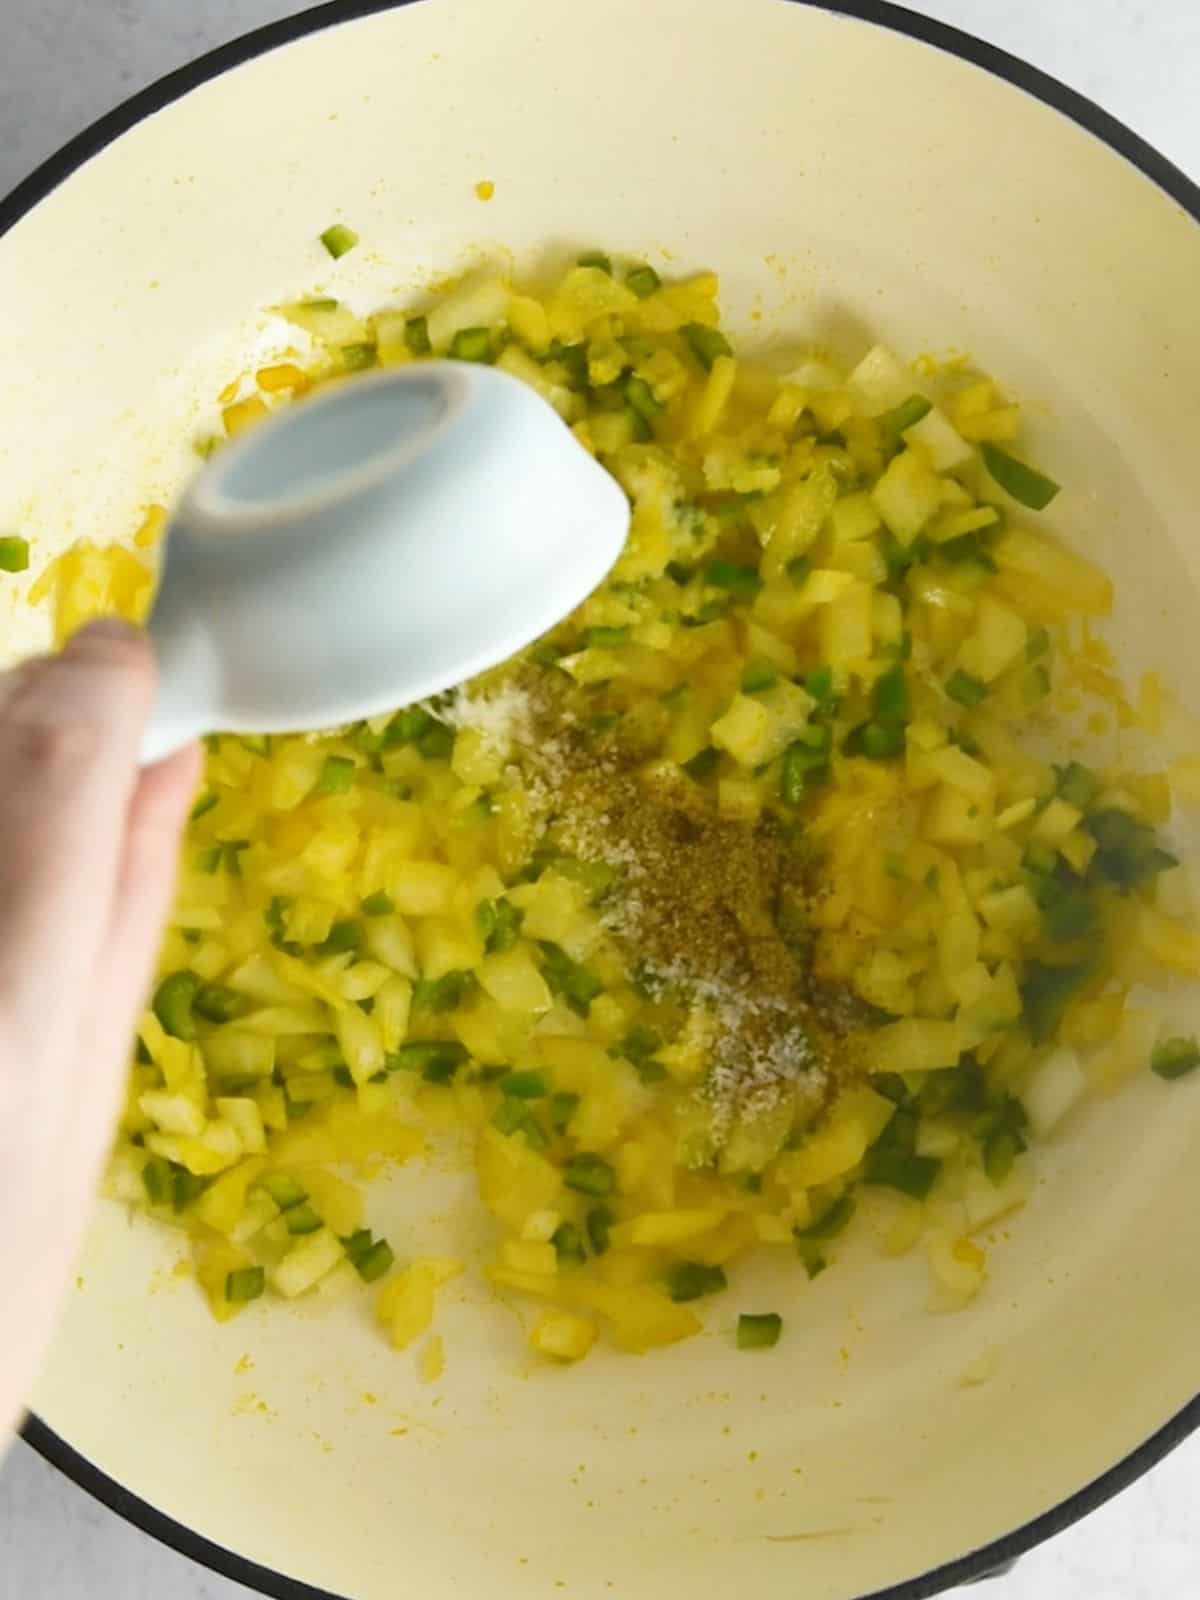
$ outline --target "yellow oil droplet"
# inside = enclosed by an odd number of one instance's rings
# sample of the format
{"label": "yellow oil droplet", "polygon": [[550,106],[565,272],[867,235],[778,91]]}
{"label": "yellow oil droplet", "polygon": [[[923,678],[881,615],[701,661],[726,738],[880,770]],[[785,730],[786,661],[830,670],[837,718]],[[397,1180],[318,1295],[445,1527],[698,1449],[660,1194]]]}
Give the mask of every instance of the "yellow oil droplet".
{"label": "yellow oil droplet", "polygon": [[139,548],[152,548],[160,541],[166,522],[166,508],[159,504],[151,504],[147,509],[144,519],[133,536],[133,543]]}
{"label": "yellow oil droplet", "polygon": [[490,201],[494,197],[495,191],[495,185],[493,181],[489,180],[481,180],[475,184],[475,192],[478,199],[484,202]]}

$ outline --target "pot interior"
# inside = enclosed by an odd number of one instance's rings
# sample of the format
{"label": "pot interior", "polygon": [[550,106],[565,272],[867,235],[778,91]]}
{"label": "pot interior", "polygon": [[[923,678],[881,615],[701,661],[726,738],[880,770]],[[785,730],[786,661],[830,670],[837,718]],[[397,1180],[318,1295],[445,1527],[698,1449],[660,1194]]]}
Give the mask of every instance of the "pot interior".
{"label": "pot interior", "polygon": [[[853,357],[881,337],[906,356],[963,349],[1022,398],[1032,423],[1029,450],[1068,487],[1046,520],[1114,574],[1119,599],[1111,636],[1129,678],[1154,666],[1193,713],[1200,504],[1200,231],[1182,208],[1096,137],[998,77],[886,28],[777,0],[601,0],[584,8],[540,0],[438,0],[350,20],[248,61],[157,110],[72,175],[0,242],[6,383],[0,389],[0,519],[34,539],[34,570],[76,537],[111,540],[179,486],[224,382],[287,338],[266,308],[302,294],[339,294],[364,309],[498,250],[523,265],[595,244],[644,256],[665,272],[710,266],[722,273],[724,314],[744,343],[828,344]],[[1193,1176],[1200,1154],[1200,1095],[1146,1076],[1117,1099],[1091,1104],[1043,1154],[1035,1202],[996,1232],[988,1289],[966,1313],[932,1316],[921,1262],[880,1260],[868,1234],[817,1282],[769,1269],[740,1280],[742,1302],[782,1311],[791,1335],[770,1360],[738,1359],[722,1308],[695,1342],[639,1359],[603,1352],[570,1372],[531,1367],[518,1317],[468,1275],[444,1293],[447,1375],[431,1388],[375,1333],[365,1303],[254,1310],[223,1330],[173,1268],[172,1238],[110,1204],[101,1207],[35,1407],[46,1423],[111,1477],[188,1528],[268,1568],[342,1594],[658,1596],[668,1584],[847,1600],[932,1570],[1018,1528],[1104,1473],[1192,1399],[1200,1285]],[[402,1170],[372,1198],[372,1222],[406,1254],[448,1250],[480,1260],[488,1232],[470,1180],[447,1161]],[[20,580],[0,592],[4,655],[35,648],[47,633]],[[363,245],[334,265],[316,240],[335,218],[351,223]],[[1183,991],[1162,1000],[1182,1032],[1200,1020]]]}

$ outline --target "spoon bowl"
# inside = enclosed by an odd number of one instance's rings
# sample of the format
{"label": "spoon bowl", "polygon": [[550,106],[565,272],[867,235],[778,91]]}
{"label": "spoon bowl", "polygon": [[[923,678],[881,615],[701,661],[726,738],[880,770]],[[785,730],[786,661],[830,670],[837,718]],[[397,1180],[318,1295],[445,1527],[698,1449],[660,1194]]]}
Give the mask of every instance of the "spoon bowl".
{"label": "spoon bowl", "polygon": [[160,659],[160,691],[142,748],[143,762],[157,761],[205,731],[288,732],[371,716],[446,689],[504,660],[562,618],[598,585],[620,553],[629,525],[629,506],[619,486],[579,444],[553,409],[528,386],[501,371],[436,360],[343,383],[270,419],[223,450],[190,486],[173,514],[161,582],[148,626]]}

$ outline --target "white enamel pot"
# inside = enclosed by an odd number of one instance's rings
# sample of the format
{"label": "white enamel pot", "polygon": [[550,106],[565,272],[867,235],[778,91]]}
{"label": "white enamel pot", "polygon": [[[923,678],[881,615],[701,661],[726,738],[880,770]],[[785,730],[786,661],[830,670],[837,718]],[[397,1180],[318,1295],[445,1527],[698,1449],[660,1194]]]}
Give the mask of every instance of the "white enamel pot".
{"label": "white enamel pot", "polygon": [[[265,308],[300,293],[338,293],[364,305],[458,267],[472,246],[502,245],[529,261],[547,249],[603,245],[671,269],[711,266],[722,272],[726,318],[746,337],[783,327],[860,352],[870,331],[906,353],[962,347],[1021,394],[1034,421],[1030,452],[1068,486],[1049,520],[1110,568],[1119,583],[1114,639],[1129,670],[1158,666],[1193,710],[1200,559],[1200,194],[1179,172],[1095,107],[1005,55],[885,4],[750,0],[439,0],[392,6],[347,0],[250,36],[152,88],[77,141],[0,206],[0,524],[33,533],[35,568],[73,537],[122,534],[147,500],[175,492],[215,392],[264,346]],[[739,1298],[783,1312],[789,1335],[772,1357],[739,1357],[717,1312],[705,1337],[642,1359],[600,1352],[575,1371],[533,1370],[515,1317],[467,1276],[444,1300],[447,1375],[430,1388],[377,1335],[361,1302],[286,1312],[262,1303],[225,1330],[213,1324],[193,1287],[169,1278],[174,1246],[152,1225],[102,1206],[27,1428],[30,1440],[108,1504],[199,1559],[274,1596],[659,1598],[665,1593],[914,1600],[1000,1566],[1123,1486],[1200,1421],[1200,1089],[1146,1077],[1122,1096],[1089,1107],[1045,1154],[1036,1199],[996,1240],[987,1290],[965,1314],[932,1316],[917,1267],[879,1259],[867,1238],[813,1285],[769,1275]],[[475,1257],[487,1237],[467,1176],[413,1166],[372,1199],[372,1221],[404,1253],[448,1247]],[[10,655],[45,637],[18,578],[0,592],[0,634]],[[337,218],[364,240],[335,266],[315,240]]]}

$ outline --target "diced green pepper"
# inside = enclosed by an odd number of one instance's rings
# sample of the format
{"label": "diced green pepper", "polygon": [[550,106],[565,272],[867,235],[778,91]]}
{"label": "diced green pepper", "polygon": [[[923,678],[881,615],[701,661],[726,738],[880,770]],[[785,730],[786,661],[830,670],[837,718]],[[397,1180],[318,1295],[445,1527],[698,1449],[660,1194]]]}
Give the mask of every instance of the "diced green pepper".
{"label": "diced green pepper", "polygon": [[387,1071],[417,1071],[427,1078],[431,1070],[435,1073],[435,1081],[447,1081],[469,1058],[467,1049],[457,1040],[434,1040],[430,1041],[412,1041],[401,1045],[398,1050],[386,1057]]}
{"label": "diced green pepper", "polygon": [[614,1169],[604,1158],[592,1152],[579,1152],[570,1158],[564,1170],[564,1180],[568,1188],[593,1197],[602,1198],[612,1193],[616,1182]]}
{"label": "diced green pepper", "polygon": [[805,676],[804,688],[822,709],[832,704],[837,698],[835,693],[833,671],[830,666],[823,665],[814,669]]}
{"label": "diced green pepper", "polygon": [[[976,568],[978,576],[984,579],[996,570],[996,564],[990,552],[989,541],[979,532],[963,535],[951,540],[945,541],[937,546],[937,554],[941,559],[964,568]],[[987,532],[994,531],[994,527]]]}
{"label": "diced green pepper", "polygon": [[489,899],[484,899],[477,903],[475,911],[475,919],[476,927],[486,946],[496,929],[496,901]]}
{"label": "diced green pepper", "polygon": [[1029,631],[1025,651],[1026,659],[1031,662],[1036,661],[1042,656],[1048,653],[1051,647],[1051,639],[1047,627],[1039,626]]}
{"label": "diced green pepper", "polygon": [[778,1343],[782,1330],[782,1317],[775,1313],[759,1314],[739,1314],[736,1337],[737,1348],[743,1350],[772,1348]]}
{"label": "diced green pepper", "polygon": [[[917,1097],[922,1115],[937,1117],[956,1112],[977,1112],[983,1108],[987,1099],[987,1081],[983,1070],[973,1057],[965,1057],[957,1066],[928,1073]],[[872,1087],[878,1087],[877,1080],[872,1079]]]}
{"label": "diced green pepper", "polygon": [[564,999],[569,1007],[584,1018],[589,1014],[592,1001],[603,991],[603,983],[585,967],[575,962],[558,945],[542,941],[543,973],[552,992]]}
{"label": "diced green pepper", "polygon": [[189,820],[195,821],[202,817],[215,808],[219,801],[219,795],[214,789],[208,788],[195,802],[191,811]]}
{"label": "diced green pepper", "polygon": [[263,1180],[262,1186],[283,1212],[304,1202],[307,1198],[307,1193],[298,1182],[285,1174],[271,1174]]}
{"label": "diced green pepper", "polygon": [[354,1260],[355,1267],[361,1279],[367,1283],[373,1283],[385,1276],[394,1263],[395,1257],[392,1248],[384,1238],[374,1243]]}
{"label": "diced green pepper", "polygon": [[250,840],[231,840],[225,842],[221,847],[221,860],[225,870],[233,877],[241,877],[241,865],[240,858],[241,852],[249,847]]}
{"label": "diced green pepper", "polygon": [[882,674],[876,682],[873,697],[876,723],[888,726],[901,726],[908,722],[910,715],[910,700],[906,676],[902,665],[897,664]]}
{"label": "diced green pepper", "polygon": [[[511,948],[519,936],[524,913],[505,898],[497,900],[481,902],[477,914],[480,918],[479,926],[489,953],[502,952]],[[484,906],[490,909],[486,912],[482,911]]]}
{"label": "diced green pepper", "polygon": [[697,323],[690,323],[683,326],[680,331],[693,355],[706,370],[711,370],[718,356],[732,356],[732,348],[726,338],[718,329]]}
{"label": "diced green pepper", "polygon": [[343,919],[334,922],[327,937],[316,948],[323,955],[331,955],[361,950],[364,938],[364,931],[360,922],[353,919]]}
{"label": "diced green pepper", "polygon": [[896,725],[888,726],[875,721],[866,725],[859,731],[858,744],[862,754],[873,760],[884,760],[900,755],[904,750],[906,741],[903,727]]}
{"label": "diced green pepper", "polygon": [[169,1035],[187,1042],[193,1041],[196,1036],[193,1006],[201,982],[194,973],[185,970],[176,972],[163,979],[156,989],[153,1001],[153,1010],[161,1025]]}
{"label": "diced green pepper", "polygon": [[1029,509],[1044,510],[1060,492],[1060,485],[993,443],[986,442],[980,447],[983,460],[990,475],[1011,497]]}
{"label": "diced green pepper", "polygon": [[289,1235],[304,1235],[318,1231],[322,1225],[321,1219],[311,1204],[305,1200],[286,1209],[284,1216],[285,1224]]}
{"label": "diced green pepper", "polygon": [[549,359],[559,362],[565,370],[569,386],[577,392],[589,389],[589,374],[586,345],[582,343],[564,345],[559,341],[554,341],[549,352]]}
{"label": "diced green pepper", "polygon": [[624,391],[627,402],[632,410],[651,426],[665,408],[662,402],[658,401],[648,383],[640,377],[630,376],[625,382]]}
{"label": "diced green pepper", "polygon": [[30,548],[28,540],[19,536],[12,535],[0,537],[0,571],[15,573],[27,570],[29,566]]}
{"label": "diced green pepper", "polygon": [[485,327],[475,327],[458,330],[452,337],[448,353],[450,358],[471,362],[487,364],[493,360],[494,354],[491,329]]}
{"label": "diced green pepper", "polygon": [[919,539],[908,546],[903,545],[885,528],[876,535],[876,540],[887,569],[889,582],[895,584],[900,582],[911,567],[921,559],[921,548],[923,541]]}
{"label": "diced green pepper", "polygon": [[756,567],[736,564],[725,560],[714,560],[706,567],[704,576],[708,584],[728,592],[740,600],[750,600],[762,589],[763,581]]}
{"label": "diced green pepper", "polygon": [[597,626],[586,629],[583,635],[584,648],[599,648],[608,649],[620,647],[629,642],[630,630],[629,626]]}
{"label": "diced green pepper", "polygon": [[404,331],[404,337],[407,348],[416,357],[428,355],[432,352],[432,344],[429,336],[427,319],[424,315],[407,318]]}
{"label": "diced green pepper", "polygon": [[413,996],[413,1007],[439,1013],[446,1013],[457,1009],[476,988],[476,981],[473,973],[465,970],[454,970],[435,980],[420,980],[415,986]]}
{"label": "diced green pepper", "polygon": [[653,1029],[639,1022],[632,1027],[613,1049],[635,1064],[654,1055],[664,1045],[661,1036]]}
{"label": "diced green pepper", "polygon": [[196,1175],[181,1166],[172,1166],[174,1188],[173,1205],[176,1212],[182,1212],[196,1200],[207,1188],[211,1180],[205,1177]]}
{"label": "diced green pepper", "polygon": [[594,1254],[601,1255],[608,1250],[610,1242],[610,1233],[616,1219],[611,1209],[603,1204],[592,1208],[588,1213],[585,1223],[589,1243]]}
{"label": "diced green pepper", "polygon": [[580,1103],[580,1096],[573,1092],[559,1091],[550,1098],[549,1120],[552,1130],[559,1135],[565,1133]]}
{"label": "diced green pepper", "polygon": [[417,740],[417,747],[422,757],[428,760],[448,760],[452,754],[455,736],[453,728],[446,724],[434,721]]}
{"label": "diced green pepper", "polygon": [[1085,824],[1098,846],[1089,871],[1122,889],[1130,888],[1178,865],[1178,858],[1158,846],[1153,829],[1117,809],[1109,809],[1089,815]]}
{"label": "diced green pepper", "polygon": [[1194,1037],[1175,1037],[1165,1040],[1154,1048],[1151,1059],[1151,1068],[1160,1077],[1169,1080],[1179,1079],[1189,1074],[1200,1065],[1200,1045]]}
{"label": "diced green pepper", "polygon": [[150,1157],[142,1171],[142,1180],[150,1205],[163,1206],[173,1204],[175,1191],[174,1176],[170,1163],[161,1157]]}
{"label": "diced green pepper", "polygon": [[505,1135],[509,1136],[524,1129],[529,1119],[529,1109],[523,1101],[506,1097],[501,1100],[492,1117],[492,1125]]}
{"label": "diced green pepper", "polygon": [[347,792],[353,787],[358,769],[356,763],[352,759],[335,755],[326,755],[315,788],[316,793],[322,795],[333,795]]}
{"label": "diced green pepper", "polygon": [[742,674],[740,688],[743,694],[751,695],[771,688],[778,682],[778,672],[774,664],[766,659],[758,658],[748,663]]}
{"label": "diced green pepper", "polygon": [[364,915],[371,917],[376,917],[391,914],[395,909],[395,904],[391,896],[383,891],[377,891],[362,901],[361,909]]}
{"label": "diced green pepper", "polygon": [[571,1222],[562,1222],[555,1231],[551,1240],[555,1248],[559,1263],[567,1266],[584,1264],[587,1254],[582,1233],[577,1225]]}
{"label": "diced green pepper", "polygon": [[1091,807],[1101,791],[1101,781],[1091,769],[1076,761],[1071,761],[1066,767],[1056,769],[1058,781],[1058,794],[1070,804],[1085,812]]}
{"label": "diced green pepper", "polygon": [[811,784],[827,774],[829,761],[828,750],[816,748],[798,739],[786,748],[782,757],[780,776],[780,797],[786,805],[797,806],[801,804]]}
{"label": "diced green pepper", "polygon": [[347,371],[363,371],[374,367],[378,361],[378,352],[375,344],[368,342],[357,342],[342,347],[340,352],[343,368]]}
{"label": "diced green pepper", "polygon": [[989,1135],[984,1146],[984,1170],[990,1181],[995,1184],[1003,1183],[1012,1171],[1017,1157],[1024,1147],[1024,1143],[1015,1131],[1007,1127],[999,1127]]}
{"label": "diced green pepper", "polygon": [[813,1222],[802,1228],[794,1228],[794,1238],[798,1241],[828,1240],[839,1235],[847,1227],[855,1212],[856,1203],[852,1195],[844,1194]]}
{"label": "diced green pepper", "polygon": [[1058,864],[1058,854],[1052,847],[1033,841],[1026,848],[1022,863],[1031,871],[1045,875],[1054,874]]}
{"label": "diced green pepper", "polygon": [[661,280],[655,269],[645,263],[629,268],[625,279],[626,285],[637,298],[646,299],[661,287]]}
{"label": "diced green pepper", "polygon": [[339,223],[328,227],[320,236],[321,242],[331,256],[335,259],[339,258],[355,247],[359,242],[358,234],[343,224]]}
{"label": "diced green pepper", "polygon": [[[870,1088],[899,1106],[909,1099],[909,1090],[902,1077],[895,1073],[874,1074],[870,1080]],[[932,1079],[943,1075],[940,1073],[927,1075]]]}
{"label": "diced green pepper", "polygon": [[981,704],[988,694],[988,687],[983,681],[959,669],[946,681],[945,690],[949,698],[965,708],[971,709]]}
{"label": "diced green pepper", "polygon": [[640,412],[631,406],[627,406],[624,411],[629,421],[632,441],[638,443],[650,442],[654,437],[654,431],[652,423]]}
{"label": "diced green pepper", "polygon": [[231,1303],[248,1303],[262,1296],[265,1289],[265,1269],[261,1266],[253,1266],[228,1272],[225,1285],[225,1299]]}
{"label": "diced green pepper", "polygon": [[508,1137],[520,1133],[532,1149],[539,1150],[544,1149],[548,1143],[547,1136],[526,1101],[512,1097],[504,1097],[493,1116],[491,1124]]}
{"label": "diced green pepper", "polygon": [[725,1290],[727,1286],[726,1276],[722,1267],[691,1261],[683,1261],[672,1266],[666,1274],[665,1281],[668,1294],[673,1301],[683,1303]]}
{"label": "diced green pepper", "polygon": [[664,1081],[668,1076],[666,1068],[653,1059],[657,1051],[662,1048],[663,1041],[655,1031],[641,1024],[635,1024],[619,1043],[610,1047],[609,1056],[623,1057],[633,1064],[642,1082],[648,1085]]}
{"label": "diced green pepper", "polygon": [[867,1154],[864,1172],[864,1181],[869,1184],[895,1188],[916,1199],[923,1200],[927,1197],[940,1173],[942,1164],[938,1158],[921,1156],[877,1146]]}
{"label": "diced green pepper", "polygon": [[446,1085],[452,1083],[459,1069],[460,1063],[445,1055],[439,1055],[432,1058],[422,1070],[422,1081],[435,1085]]}
{"label": "diced green pepper", "polygon": [[194,996],[193,1011],[209,1021],[220,1024],[230,1022],[245,1014],[251,1008],[252,1002],[248,997],[222,984],[212,983],[200,986]]}
{"label": "diced green pepper", "polygon": [[508,1072],[500,1081],[500,1089],[503,1094],[522,1099],[535,1099],[545,1097],[549,1091],[544,1074],[536,1070]]}
{"label": "diced green pepper", "polygon": [[1023,1012],[1036,1044],[1045,1042],[1055,1035],[1063,1012],[1072,996],[1091,976],[1091,967],[1086,965],[1053,967],[1036,962],[1027,962],[1021,990]]}
{"label": "diced green pepper", "polygon": [[608,255],[599,251],[591,251],[581,254],[577,259],[577,266],[599,270],[611,276],[612,272],[612,262]]}
{"label": "diced green pepper", "polygon": [[682,770],[696,782],[701,782],[715,772],[719,765],[720,753],[714,746],[708,746],[682,764]]}
{"label": "diced green pepper", "polygon": [[877,418],[877,422],[886,442],[893,445],[899,441],[900,437],[906,430],[922,420],[932,410],[932,404],[925,396],[914,393],[898,405]]}
{"label": "diced green pepper", "polygon": [[434,719],[422,707],[412,706],[398,711],[389,724],[385,732],[385,744],[389,747],[416,742],[433,724]]}
{"label": "diced green pepper", "polygon": [[1060,943],[1084,937],[1092,931],[1096,920],[1095,908],[1087,895],[1078,890],[1066,889],[1045,908],[1043,914],[1043,927],[1048,937]]}

